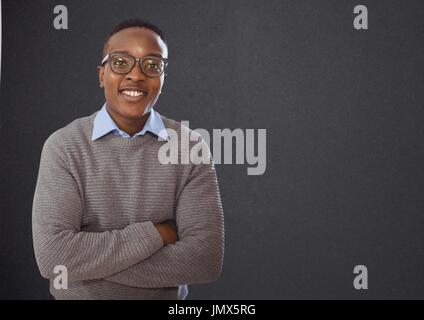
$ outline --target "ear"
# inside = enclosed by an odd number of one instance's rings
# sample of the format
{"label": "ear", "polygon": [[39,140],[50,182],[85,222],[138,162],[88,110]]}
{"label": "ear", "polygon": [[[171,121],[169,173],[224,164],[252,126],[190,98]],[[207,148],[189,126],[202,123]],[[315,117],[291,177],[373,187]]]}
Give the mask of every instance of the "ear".
{"label": "ear", "polygon": [[104,67],[102,66],[98,66],[97,68],[99,80],[99,84],[100,88],[103,88],[104,86]]}

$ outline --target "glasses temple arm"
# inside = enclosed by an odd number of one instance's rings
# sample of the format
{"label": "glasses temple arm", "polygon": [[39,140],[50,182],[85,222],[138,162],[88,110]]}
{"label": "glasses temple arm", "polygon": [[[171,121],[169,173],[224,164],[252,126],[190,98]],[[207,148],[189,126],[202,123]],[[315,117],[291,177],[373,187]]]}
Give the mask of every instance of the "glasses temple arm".
{"label": "glasses temple arm", "polygon": [[109,56],[109,54],[107,54],[103,59],[101,62],[101,66],[102,65],[108,60]]}

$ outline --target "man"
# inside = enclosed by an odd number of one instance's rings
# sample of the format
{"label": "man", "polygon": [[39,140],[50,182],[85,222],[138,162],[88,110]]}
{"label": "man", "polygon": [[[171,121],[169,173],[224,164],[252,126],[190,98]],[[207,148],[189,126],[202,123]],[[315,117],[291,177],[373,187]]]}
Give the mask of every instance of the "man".
{"label": "man", "polygon": [[[142,20],[127,20],[116,27],[105,41],[101,64],[98,68],[99,83],[104,92],[106,101],[101,110],[89,116],[77,119],[52,134],[46,141],[43,147],[33,205],[33,235],[36,260],[43,277],[50,279],[50,292],[57,299],[185,299],[187,295],[187,284],[209,282],[218,279],[222,269],[224,246],[224,220],[218,185],[213,162],[196,164],[162,164],[158,156],[161,146],[168,143],[178,144],[174,135],[167,135],[168,130],[177,132],[177,138],[184,134],[194,134],[198,143],[205,144],[200,135],[177,122],[162,116],[153,109],[164,83],[168,54],[168,48],[161,29]],[[66,266],[68,280],[67,289],[56,285],[54,280],[58,275],[55,271],[56,266]]]}

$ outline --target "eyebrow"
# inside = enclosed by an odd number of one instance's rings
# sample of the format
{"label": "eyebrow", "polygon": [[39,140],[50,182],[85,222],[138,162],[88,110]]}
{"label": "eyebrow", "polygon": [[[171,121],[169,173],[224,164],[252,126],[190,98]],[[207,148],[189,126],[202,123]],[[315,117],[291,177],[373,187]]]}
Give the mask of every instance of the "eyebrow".
{"label": "eyebrow", "polygon": [[[161,54],[157,53],[150,53],[144,56],[155,56],[160,58],[164,58],[163,57]],[[122,53],[126,54],[131,55],[128,51],[123,51],[120,50],[116,51],[111,52],[111,54],[114,53]]]}

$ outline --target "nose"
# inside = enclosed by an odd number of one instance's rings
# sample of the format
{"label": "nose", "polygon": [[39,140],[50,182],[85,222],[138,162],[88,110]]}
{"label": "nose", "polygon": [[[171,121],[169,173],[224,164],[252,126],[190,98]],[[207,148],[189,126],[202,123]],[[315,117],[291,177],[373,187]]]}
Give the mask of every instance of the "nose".
{"label": "nose", "polygon": [[147,78],[141,70],[141,67],[139,62],[136,62],[132,70],[126,75],[126,79],[128,80],[137,81],[145,80]]}

